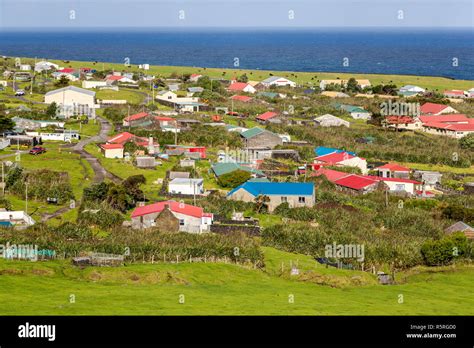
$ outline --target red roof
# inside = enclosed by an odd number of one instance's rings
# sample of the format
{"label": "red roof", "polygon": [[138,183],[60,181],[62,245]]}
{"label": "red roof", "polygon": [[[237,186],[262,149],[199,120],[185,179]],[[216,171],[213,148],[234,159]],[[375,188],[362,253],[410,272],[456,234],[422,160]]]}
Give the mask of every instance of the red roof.
{"label": "red roof", "polygon": [[427,127],[433,128],[444,129],[454,131],[474,131],[474,123],[459,123],[455,124],[445,123],[439,123],[431,122],[429,123],[425,123],[424,126]]}
{"label": "red roof", "polygon": [[440,115],[428,116],[424,115],[419,117],[422,122],[425,123],[454,123],[452,122],[460,123],[458,122],[469,123],[473,121],[474,121],[474,119],[472,119],[468,118],[465,114],[443,114],[445,115]]}
{"label": "red roof", "polygon": [[175,119],[170,117],[160,116],[155,116],[155,119],[159,121],[175,121]]}
{"label": "red roof", "polygon": [[135,137],[134,135],[128,132],[125,132],[118,134],[108,139],[108,143],[112,143],[123,144],[128,141]]}
{"label": "red roof", "polygon": [[264,121],[266,121],[278,115],[277,113],[268,111],[256,117],[256,119]]}
{"label": "red roof", "polygon": [[192,74],[189,76],[192,78],[194,78],[199,76],[203,76],[200,74],[194,74],[196,73]]}
{"label": "red roof", "polygon": [[329,181],[334,182],[339,179],[349,175],[351,175],[347,173],[338,171],[324,168],[321,168],[316,171],[312,173],[312,176],[319,176],[324,175]]}
{"label": "red roof", "polygon": [[354,158],[356,156],[353,156],[346,152],[341,152],[337,153],[335,152],[333,153],[317,157],[314,159],[317,161],[325,162],[327,164],[336,164],[343,161]]}
{"label": "red roof", "polygon": [[63,68],[65,69],[58,70],[58,72],[65,73],[71,73],[75,72],[75,69],[73,68]]}
{"label": "red roof", "polygon": [[442,93],[447,94],[462,95],[464,95],[464,91],[460,90],[447,90]]}
{"label": "red roof", "polygon": [[420,109],[421,113],[424,114],[436,114],[441,112],[449,106],[447,105],[431,103],[428,102],[428,103],[423,104]]}
{"label": "red roof", "polygon": [[161,212],[167,204],[171,211],[177,213],[200,218],[205,217],[212,216],[212,214],[204,213],[203,209],[200,207],[174,201],[162,201],[149,205],[138,207],[133,211],[131,217],[135,217]]}
{"label": "red roof", "polygon": [[239,82],[234,82],[236,83],[232,83],[228,88],[228,90],[233,91],[243,91],[248,85],[247,83]]}
{"label": "red roof", "polygon": [[409,116],[387,116],[386,119],[387,122],[391,124],[406,124],[415,123],[415,119]]}
{"label": "red roof", "polygon": [[387,169],[391,171],[406,172],[410,172],[410,169],[406,167],[400,165],[396,163],[388,163],[384,165],[376,168],[374,169]]}
{"label": "red roof", "polygon": [[123,145],[121,144],[101,144],[100,147],[105,150],[114,149],[123,149]]}
{"label": "red roof", "polygon": [[142,113],[139,113],[132,115],[129,116],[124,119],[126,121],[131,121],[143,118],[148,116],[149,114],[145,112],[140,112]]}
{"label": "red roof", "polygon": [[252,100],[252,98],[248,96],[235,95],[230,98],[237,101],[245,102],[249,102],[248,101]]}
{"label": "red roof", "polygon": [[364,188],[377,183],[377,180],[374,180],[366,176],[357,175],[355,174],[351,174],[335,181],[334,183],[338,185],[346,187],[357,190],[360,190]]}
{"label": "red roof", "polygon": [[120,80],[125,77],[121,76],[110,75],[106,77],[106,80],[109,80],[116,81]]}
{"label": "red roof", "polygon": [[389,178],[373,176],[366,176],[364,177],[369,178],[378,181],[396,182],[405,183],[410,183],[415,184],[417,185],[422,183],[414,180],[401,178]]}

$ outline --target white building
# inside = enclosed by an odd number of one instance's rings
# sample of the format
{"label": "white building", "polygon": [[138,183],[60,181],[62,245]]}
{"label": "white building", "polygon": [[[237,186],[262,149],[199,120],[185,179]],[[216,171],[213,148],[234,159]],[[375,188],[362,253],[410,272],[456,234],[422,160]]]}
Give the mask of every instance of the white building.
{"label": "white building", "polygon": [[168,192],[172,194],[195,195],[200,195],[204,193],[203,180],[202,178],[195,179],[189,178],[176,178],[169,182]]}
{"label": "white building", "polygon": [[124,148],[122,144],[101,144],[100,147],[101,151],[105,158],[123,159],[124,155]]}
{"label": "white building", "polygon": [[17,228],[25,228],[29,226],[34,225],[35,223],[34,219],[30,216],[24,211],[12,211],[0,210],[0,226],[5,226]]}
{"label": "white building", "polygon": [[59,65],[56,64],[51,62],[45,61],[40,61],[35,64],[35,69],[34,67],[35,72],[49,71],[50,70],[54,68],[54,69],[59,70]]}
{"label": "white building", "polygon": [[350,122],[347,121],[333,115],[329,114],[327,114],[314,118],[315,123],[320,126],[323,127],[336,127],[341,126],[350,127]]}
{"label": "white building", "polygon": [[42,141],[57,141],[70,142],[73,140],[79,140],[80,136],[78,132],[76,131],[64,130],[60,130],[62,131],[50,132],[46,132],[26,131],[25,133],[26,135],[34,137],[40,137]]}
{"label": "white building", "polygon": [[84,80],[83,82],[82,80],[82,88],[87,88],[92,89],[90,88],[95,88],[107,86],[107,82],[105,81],[93,81],[89,80],[89,81]]}
{"label": "white building", "polygon": [[19,67],[20,70],[23,71],[30,71],[32,69],[31,66],[32,65],[26,64],[21,64]]}
{"label": "white building", "polygon": [[96,92],[73,86],[66,87],[51,91],[45,94],[45,103],[50,104],[54,102],[60,107],[60,114],[67,118],[76,115],[86,115],[89,117],[95,117],[95,98]]}
{"label": "white building", "polygon": [[281,77],[276,76],[272,76],[260,82],[264,87],[277,86],[281,87],[283,86],[296,87],[296,83],[288,79]]}

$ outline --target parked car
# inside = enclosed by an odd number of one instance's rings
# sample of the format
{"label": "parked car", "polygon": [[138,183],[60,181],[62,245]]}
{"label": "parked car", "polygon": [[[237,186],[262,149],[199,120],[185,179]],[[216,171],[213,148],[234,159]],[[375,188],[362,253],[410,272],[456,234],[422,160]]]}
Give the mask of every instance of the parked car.
{"label": "parked car", "polygon": [[15,91],[15,96],[21,96],[25,95],[25,91],[21,89],[19,89]]}
{"label": "parked car", "polygon": [[46,152],[46,149],[42,147],[36,146],[32,148],[29,152],[29,154],[36,155],[41,154]]}

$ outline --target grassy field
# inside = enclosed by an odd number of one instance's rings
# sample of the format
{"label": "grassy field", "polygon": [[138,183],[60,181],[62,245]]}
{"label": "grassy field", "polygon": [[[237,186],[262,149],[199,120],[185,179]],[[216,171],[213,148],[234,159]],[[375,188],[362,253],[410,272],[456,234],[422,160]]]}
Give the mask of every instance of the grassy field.
{"label": "grassy field", "polygon": [[[474,268],[465,266],[432,270],[420,269],[409,274],[400,275],[402,284],[390,286],[378,285],[372,275],[360,272],[326,269],[307,256],[285,253],[264,247],[267,267],[262,270],[244,268],[236,265],[211,263],[149,264],[130,265],[118,268],[93,268],[79,269],[64,261],[44,262],[0,261],[0,315],[327,315],[474,315],[474,299],[472,292]],[[298,266],[301,272],[299,276],[288,275],[290,261]],[[69,302],[72,294],[75,298],[75,303]],[[281,274],[281,263],[285,266]]]}
{"label": "grassy field", "polygon": [[[318,80],[327,79],[346,79],[353,77],[363,79],[369,79],[373,85],[384,83],[393,83],[400,87],[407,84],[414,84],[431,90],[460,89],[466,90],[474,87],[474,82],[467,80],[453,80],[449,78],[401,75],[366,74],[344,73],[308,72],[274,71],[256,70],[232,69],[233,61],[229,61],[229,69],[170,66],[150,66],[150,70],[145,72],[149,74],[166,77],[173,73],[177,75],[185,74],[198,73],[212,77],[229,78],[246,73],[250,80],[260,81],[272,75],[269,74],[286,77],[301,84],[307,84],[311,83],[319,86]],[[106,69],[130,72],[140,71],[136,66],[127,67],[120,63],[100,62],[96,63],[92,62],[72,61],[65,63],[60,60],[50,60],[53,62],[65,67],[79,68],[84,66],[95,67],[99,70]],[[34,64],[34,59],[28,58],[21,58],[26,63]]]}

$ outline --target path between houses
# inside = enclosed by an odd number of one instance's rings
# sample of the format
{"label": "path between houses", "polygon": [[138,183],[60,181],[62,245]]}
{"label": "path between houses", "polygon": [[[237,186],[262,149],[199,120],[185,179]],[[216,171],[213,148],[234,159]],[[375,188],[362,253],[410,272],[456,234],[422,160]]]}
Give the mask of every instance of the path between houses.
{"label": "path between houses", "polygon": [[[98,159],[84,150],[85,146],[91,143],[96,142],[106,141],[108,134],[112,127],[112,126],[107,120],[97,116],[97,119],[100,123],[100,130],[98,135],[91,137],[82,140],[72,147],[72,150],[77,153],[90,164],[94,172],[94,177],[93,181],[96,183],[103,182],[106,178],[116,183],[122,182],[122,179],[106,170],[101,164]],[[73,209],[69,206],[58,209],[54,213],[47,214],[49,213],[42,214],[42,218],[41,221],[44,222],[52,218],[56,217]]]}

